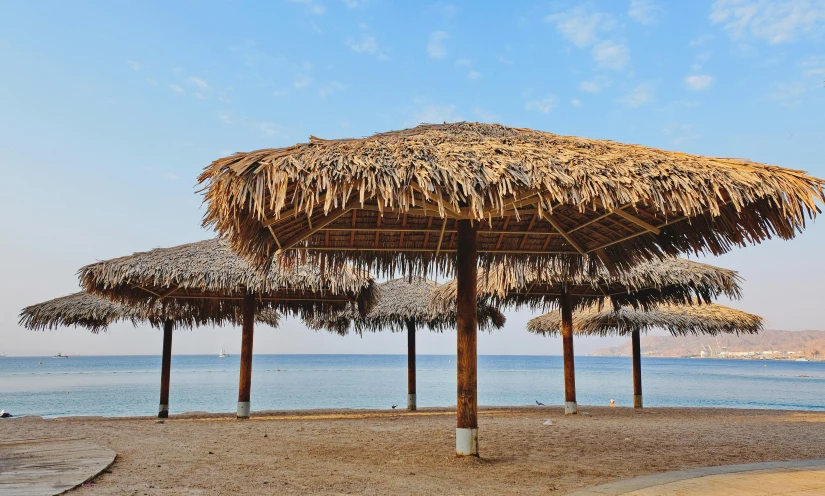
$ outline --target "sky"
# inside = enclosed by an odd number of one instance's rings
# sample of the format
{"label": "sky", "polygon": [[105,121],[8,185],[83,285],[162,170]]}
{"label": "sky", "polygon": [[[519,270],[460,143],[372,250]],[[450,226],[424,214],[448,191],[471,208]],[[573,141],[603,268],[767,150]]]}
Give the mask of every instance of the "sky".
{"label": "sky", "polygon": [[[22,307],[79,290],[75,271],[95,261],[212,237],[200,224],[204,211],[196,185],[197,174],[214,160],[234,152],[291,145],[314,135],[325,138],[359,137],[427,122],[482,121],[714,156],[738,157],[807,171],[825,178],[825,0],[618,0],[583,2],[399,2],[383,0],[203,1],[4,1],[0,21],[0,237],[0,353],[19,355],[160,354],[161,332],[122,323],[99,335],[73,328],[33,333],[17,326]],[[744,279],[744,298],[730,305],[765,316],[769,329],[825,329],[822,295],[825,291],[825,219],[818,219],[793,241],[774,240],[704,261],[737,270]],[[343,337],[306,330],[299,321],[288,320],[278,329],[261,327],[256,334],[256,353],[405,353],[405,336],[391,333]],[[523,328],[531,312],[509,312],[505,329],[478,337],[480,354],[560,354],[561,340],[531,336]],[[239,352],[239,329],[205,328],[176,333],[174,353]],[[456,333],[420,333],[419,354],[454,354]],[[622,339],[577,339],[578,354],[621,343]]]}

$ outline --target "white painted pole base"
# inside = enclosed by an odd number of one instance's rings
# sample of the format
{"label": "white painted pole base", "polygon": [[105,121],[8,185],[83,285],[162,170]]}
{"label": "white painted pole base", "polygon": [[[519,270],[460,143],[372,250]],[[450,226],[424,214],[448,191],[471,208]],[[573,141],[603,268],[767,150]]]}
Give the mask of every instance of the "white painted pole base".
{"label": "white painted pole base", "polygon": [[634,408],[643,408],[642,395],[634,395]]}
{"label": "white painted pole base", "polygon": [[478,428],[456,428],[456,452],[457,456],[478,456]]}
{"label": "white painted pole base", "polygon": [[417,410],[416,394],[408,394],[408,410],[413,411]]}
{"label": "white painted pole base", "polygon": [[577,414],[577,403],[575,402],[565,402],[565,415],[570,415]]}
{"label": "white painted pole base", "polygon": [[158,417],[161,418],[168,418],[168,409],[169,411],[168,405],[164,404],[159,404]]}
{"label": "white painted pole base", "polygon": [[237,418],[249,418],[250,414],[250,402],[238,402],[237,409]]}

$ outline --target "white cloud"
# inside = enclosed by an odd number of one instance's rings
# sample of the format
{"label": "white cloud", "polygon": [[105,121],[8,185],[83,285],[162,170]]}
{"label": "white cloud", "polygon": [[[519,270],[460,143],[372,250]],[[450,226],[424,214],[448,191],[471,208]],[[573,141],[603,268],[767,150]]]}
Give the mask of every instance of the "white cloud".
{"label": "white cloud", "polygon": [[529,111],[535,110],[544,113],[548,113],[552,111],[557,105],[557,100],[556,96],[552,95],[547,97],[540,99],[529,101],[525,103],[525,109]]}
{"label": "white cloud", "polygon": [[691,125],[679,123],[680,122],[670,122],[663,130],[663,134],[669,137],[671,142],[678,145],[688,141],[694,140],[699,137]]}
{"label": "white cloud", "polygon": [[690,41],[689,44],[690,47],[702,46],[713,40],[715,36],[707,34],[704,34]]}
{"label": "white cloud", "polygon": [[362,37],[360,41],[355,41],[351,40],[347,43],[352,50],[357,53],[362,53],[375,54],[379,48],[377,40],[373,35],[365,33]]}
{"label": "white cloud", "polygon": [[307,76],[303,75],[297,77],[293,83],[293,85],[296,89],[300,89],[304,88],[308,86],[312,83],[312,79]]}
{"label": "white cloud", "polygon": [[684,81],[686,85],[690,90],[699,91],[708,89],[713,83],[715,79],[713,76],[707,75],[691,75],[686,77]]}
{"label": "white cloud", "polygon": [[183,94],[184,93],[184,89],[179,85],[175,84],[169,84],[168,87],[174,92],[179,94]]}
{"label": "white cloud", "polygon": [[229,125],[240,125],[259,132],[267,136],[284,135],[281,126],[268,121],[262,121],[241,117],[237,117],[227,113],[223,113],[218,116],[221,121]]}
{"label": "white cloud", "polygon": [[805,93],[811,88],[803,82],[785,82],[783,83],[776,83],[772,85],[771,98],[778,101],[785,106],[792,106],[801,104],[803,101]]}
{"label": "white cloud", "polygon": [[825,57],[818,57],[810,57],[799,64],[803,70],[803,75],[809,77],[820,77],[825,76]]}
{"label": "white cloud", "polygon": [[568,11],[558,14],[550,15],[545,18],[545,22],[554,24],[559,32],[567,39],[580,48],[584,48],[596,43],[599,38],[598,33],[602,31],[609,31],[617,24],[610,14],[598,12],[590,12],[583,7],[577,7]]}
{"label": "white cloud", "polygon": [[605,84],[595,81],[582,81],[578,86],[579,90],[589,93],[599,93],[603,88]]}
{"label": "white cloud", "polygon": [[461,121],[463,119],[455,113],[456,107],[455,105],[447,105],[443,106],[435,105],[425,105],[416,111],[413,115],[411,125],[417,125],[423,123],[436,123]]}
{"label": "white cloud", "polygon": [[196,92],[195,95],[196,98],[201,100],[205,100],[206,98],[206,96],[199,92]]}
{"label": "white cloud", "polygon": [[470,65],[472,61],[470,59],[466,58],[463,58],[456,60],[454,64],[457,66],[468,66]]}
{"label": "white cloud", "polygon": [[500,55],[501,56],[498,56],[496,60],[500,63],[507,65],[512,65],[513,63],[513,61],[512,60]]}
{"label": "white cloud", "polygon": [[620,99],[621,102],[627,106],[632,107],[639,107],[653,101],[654,99],[654,89],[652,85],[644,83],[634,88],[632,91]]}
{"label": "white cloud", "polygon": [[476,80],[480,78],[481,77],[481,73],[477,71],[471,71],[467,74],[467,78],[471,80]]}
{"label": "white cloud", "polygon": [[136,71],[140,71],[142,67],[141,66],[140,64],[134,61],[130,60],[126,62],[130,67],[132,70]]}
{"label": "white cloud", "polygon": [[648,25],[655,23],[657,20],[657,15],[661,9],[659,5],[649,0],[632,0],[628,12],[629,16],[641,24]]}
{"label": "white cloud", "polygon": [[319,94],[321,97],[325,97],[333,93],[338,92],[344,90],[346,86],[338,82],[332,82],[319,89]]}
{"label": "white cloud", "polygon": [[594,46],[591,51],[594,60],[598,66],[618,70],[623,69],[629,61],[630,55],[627,47],[610,41],[604,41]]}
{"label": "white cloud", "polygon": [[570,100],[570,104],[575,107],[578,107],[582,105],[582,104],[581,100],[575,98]]}
{"label": "white cloud", "polygon": [[718,0],[713,4],[709,18],[713,24],[721,24],[733,39],[743,39],[749,36],[765,40],[771,44],[776,44],[796,41],[800,36],[809,34],[820,35],[825,27],[825,0]]}
{"label": "white cloud", "polygon": [[344,0],[344,2],[347,7],[352,9],[357,8],[364,5],[365,1],[366,0]]}
{"label": "white cloud", "polygon": [[285,0],[289,3],[301,4],[306,6],[308,12],[314,15],[323,15],[326,11],[326,7],[322,4],[316,3],[312,0]]}
{"label": "white cloud", "polygon": [[206,89],[209,87],[207,83],[203,79],[196,77],[191,77],[187,80],[191,83],[201,89]]}
{"label": "white cloud", "polygon": [[449,37],[448,33],[441,31],[437,31],[432,33],[431,33],[427,47],[427,51],[430,57],[434,59],[442,59],[446,57],[447,53],[445,42]]}

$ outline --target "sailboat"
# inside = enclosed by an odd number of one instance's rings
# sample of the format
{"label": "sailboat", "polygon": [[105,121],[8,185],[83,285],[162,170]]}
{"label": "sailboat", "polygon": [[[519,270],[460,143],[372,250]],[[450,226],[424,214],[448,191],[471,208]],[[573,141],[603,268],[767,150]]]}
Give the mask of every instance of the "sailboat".
{"label": "sailboat", "polygon": [[221,347],[221,350],[219,355],[217,356],[220,358],[225,358],[229,356],[230,355],[226,354],[224,347]]}
{"label": "sailboat", "polygon": [[67,358],[67,355],[63,355],[62,353],[58,353],[51,358]]}

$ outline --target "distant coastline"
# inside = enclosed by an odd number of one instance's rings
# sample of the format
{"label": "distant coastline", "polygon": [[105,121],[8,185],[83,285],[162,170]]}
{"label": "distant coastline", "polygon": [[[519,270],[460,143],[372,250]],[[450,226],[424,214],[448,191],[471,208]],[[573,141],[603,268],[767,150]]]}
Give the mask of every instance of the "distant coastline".
{"label": "distant coastline", "polygon": [[[756,335],[687,336],[683,337],[663,336],[643,336],[641,342],[642,355],[646,357],[667,358],[692,358],[758,360],[805,361],[825,361],[825,330],[788,331],[768,330]],[[632,356],[630,340],[622,345],[595,350],[590,356]]]}

